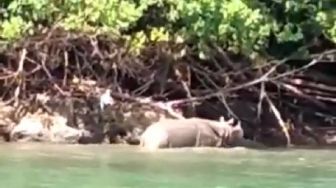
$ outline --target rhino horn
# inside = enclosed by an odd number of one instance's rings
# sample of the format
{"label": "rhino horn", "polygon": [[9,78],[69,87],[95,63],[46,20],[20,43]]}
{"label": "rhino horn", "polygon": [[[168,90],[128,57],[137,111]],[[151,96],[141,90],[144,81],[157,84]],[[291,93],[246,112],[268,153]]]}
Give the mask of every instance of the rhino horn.
{"label": "rhino horn", "polygon": [[234,124],[235,120],[234,118],[231,118],[225,122],[232,126]]}

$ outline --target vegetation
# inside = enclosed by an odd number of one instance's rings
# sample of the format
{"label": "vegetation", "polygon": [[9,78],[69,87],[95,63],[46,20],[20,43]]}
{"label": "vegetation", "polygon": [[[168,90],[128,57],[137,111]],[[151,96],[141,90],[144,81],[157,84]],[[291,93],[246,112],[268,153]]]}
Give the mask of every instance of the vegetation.
{"label": "vegetation", "polygon": [[315,40],[322,35],[332,41],[336,41],[336,3],[331,0],[304,0],[300,1],[294,0],[279,1],[275,0],[187,0],[183,1],[165,0],[75,0],[64,1],[44,0],[6,0],[2,3],[0,36],[6,41],[11,41],[19,38],[27,34],[32,34],[37,29],[42,29],[46,27],[60,26],[69,30],[74,30],[115,33],[130,40],[134,47],[141,48],[147,40],[181,40],[191,42],[198,46],[200,55],[207,55],[207,47],[214,45],[219,46],[231,51],[254,57],[261,54],[265,56],[270,55],[277,58],[281,58],[297,51],[299,56],[303,57],[307,55],[307,47]]}

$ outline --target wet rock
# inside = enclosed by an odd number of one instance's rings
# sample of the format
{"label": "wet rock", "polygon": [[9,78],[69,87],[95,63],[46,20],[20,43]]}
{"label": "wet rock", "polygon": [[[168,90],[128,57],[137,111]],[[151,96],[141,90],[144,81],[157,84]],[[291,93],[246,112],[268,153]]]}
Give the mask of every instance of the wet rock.
{"label": "wet rock", "polygon": [[85,134],[85,131],[74,128],[67,126],[67,120],[63,117],[59,115],[35,114],[28,114],[22,118],[18,125],[14,127],[10,134],[11,140],[15,141],[24,142],[43,142],[64,143],[77,143],[80,138]]}
{"label": "wet rock", "polygon": [[101,143],[106,142],[105,139],[106,138],[104,133],[101,131],[97,129],[93,129],[93,127],[89,127],[91,128],[82,129],[83,133],[80,138],[79,137],[78,143],[83,144],[97,144]]}
{"label": "wet rock", "polygon": [[127,144],[134,145],[139,145],[141,140],[141,136],[144,131],[144,130],[138,128],[134,128],[131,132],[128,132],[128,133],[125,140]]}
{"label": "wet rock", "polygon": [[7,142],[10,141],[10,133],[12,129],[13,129],[15,125],[15,121],[13,119],[13,115],[15,111],[15,109],[11,106],[1,103],[0,106],[0,140],[2,139]]}
{"label": "wet rock", "polygon": [[54,97],[46,103],[52,110],[52,111],[61,115],[66,118],[67,122],[65,123],[70,127],[72,127],[76,131],[80,130],[82,134],[77,141],[81,144],[95,144],[104,142],[105,135],[104,132],[104,124],[99,121],[99,98],[89,96],[83,99],[77,98],[62,98]]}
{"label": "wet rock", "polygon": [[4,126],[0,125],[0,141],[3,140],[1,141],[6,141],[6,142],[10,141],[10,131],[8,126]]}
{"label": "wet rock", "polygon": [[77,143],[80,138],[84,135],[85,135],[86,131],[85,130],[81,130],[67,126],[66,121],[66,119],[61,116],[57,117],[54,117],[54,121],[52,126],[49,129],[49,133],[51,136],[51,142],[66,143]]}
{"label": "wet rock", "polygon": [[26,117],[24,117],[16,127],[15,126],[11,133],[11,139],[17,141],[35,141],[42,140],[43,138],[43,133],[42,131],[44,130],[43,125],[41,121],[37,119]]}

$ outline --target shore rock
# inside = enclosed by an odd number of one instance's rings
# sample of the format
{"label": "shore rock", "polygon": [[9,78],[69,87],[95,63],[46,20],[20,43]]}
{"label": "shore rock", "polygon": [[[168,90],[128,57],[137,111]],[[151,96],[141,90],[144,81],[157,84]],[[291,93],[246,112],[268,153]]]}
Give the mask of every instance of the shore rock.
{"label": "shore rock", "polygon": [[6,105],[2,103],[0,103],[0,140],[9,141],[10,141],[10,133],[13,128],[14,128],[15,124],[15,123],[12,117],[15,110],[14,109],[14,108],[8,105]]}
{"label": "shore rock", "polygon": [[12,141],[27,142],[32,141],[41,142],[64,143],[78,143],[78,141],[83,135],[87,134],[85,131],[74,128],[67,126],[67,119],[59,115],[37,114],[28,114],[21,119],[17,126],[15,126],[11,132],[10,136]]}

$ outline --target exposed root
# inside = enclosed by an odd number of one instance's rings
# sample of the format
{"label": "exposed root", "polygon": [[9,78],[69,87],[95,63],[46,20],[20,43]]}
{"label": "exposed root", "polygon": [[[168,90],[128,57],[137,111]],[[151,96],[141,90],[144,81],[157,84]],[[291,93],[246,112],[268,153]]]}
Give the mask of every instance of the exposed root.
{"label": "exposed root", "polygon": [[[99,107],[99,96],[108,89],[113,100],[113,109],[110,113],[115,124],[124,123],[135,125],[142,124],[146,125],[161,118],[170,118],[181,119],[186,116],[198,116],[197,110],[201,104],[221,102],[224,108],[217,110],[220,115],[230,116],[240,120],[244,119],[230,106],[234,100],[243,100],[255,105],[257,109],[254,118],[244,120],[245,123],[260,122],[254,128],[253,135],[263,126],[263,130],[270,130],[277,126],[281,126],[281,132],[287,137],[286,146],[293,144],[283,119],[297,119],[299,113],[304,112],[304,121],[309,122],[329,127],[335,127],[336,113],[336,99],[335,74],[327,74],[328,70],[333,71],[332,64],[322,63],[327,61],[327,55],[335,54],[336,50],[331,50],[313,57],[302,66],[289,66],[290,57],[280,61],[270,61],[259,66],[253,65],[244,58],[233,59],[238,55],[229,54],[217,46],[210,46],[214,53],[210,60],[200,60],[191,45],[170,42],[150,43],[137,55],[130,52],[127,41],[116,39],[107,35],[67,32],[57,28],[53,28],[48,32],[27,38],[14,44],[1,54],[0,81],[0,96],[4,103],[18,109],[21,103],[31,107],[30,112],[42,107],[44,112],[52,113],[56,110],[49,103],[59,103],[57,108],[64,108],[60,112],[69,111],[72,126],[79,127],[87,121],[77,119],[78,113],[83,117],[91,115],[95,117],[102,112],[96,112]],[[267,112],[263,109],[264,98],[268,102],[269,106],[279,125],[264,125],[261,116]],[[52,97],[45,102],[41,99],[34,101],[39,94]],[[86,124],[100,125],[99,121],[91,117],[92,122]],[[15,119],[20,119],[24,110],[17,114]],[[184,108],[189,108],[192,113],[188,114]],[[249,111],[245,106],[241,106],[244,110]],[[293,130],[298,125],[293,124]],[[280,101],[275,104],[271,101]],[[244,128],[249,128],[242,123]]]}

